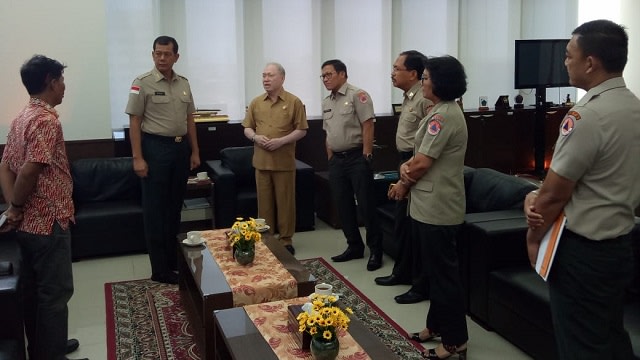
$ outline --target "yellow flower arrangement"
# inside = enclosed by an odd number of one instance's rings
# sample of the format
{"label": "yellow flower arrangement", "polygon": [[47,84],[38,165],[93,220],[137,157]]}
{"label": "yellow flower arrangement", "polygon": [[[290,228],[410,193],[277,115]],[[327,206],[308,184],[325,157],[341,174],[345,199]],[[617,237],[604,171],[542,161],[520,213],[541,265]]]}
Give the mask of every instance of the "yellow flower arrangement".
{"label": "yellow flower arrangement", "polygon": [[257,230],[257,226],[253,218],[249,218],[249,220],[245,221],[241,218],[236,218],[236,221],[229,232],[227,233],[231,247],[246,250],[254,246],[256,242],[261,241],[261,233]]}
{"label": "yellow flower arrangement", "polygon": [[338,329],[342,329],[347,330],[350,320],[347,314],[353,314],[352,309],[348,307],[343,310],[335,304],[339,298],[333,295],[321,295],[313,293],[310,297],[311,303],[307,303],[302,306],[303,311],[297,317],[299,328],[299,332],[307,332],[314,338],[324,341],[330,341],[335,337]]}

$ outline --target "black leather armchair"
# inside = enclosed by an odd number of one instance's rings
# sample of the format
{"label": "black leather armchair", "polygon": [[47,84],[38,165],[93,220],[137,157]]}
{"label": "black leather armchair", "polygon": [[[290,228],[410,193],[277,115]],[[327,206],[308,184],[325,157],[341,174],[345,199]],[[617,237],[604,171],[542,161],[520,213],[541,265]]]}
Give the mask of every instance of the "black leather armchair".
{"label": "black leather armchair", "polygon": [[0,262],[7,264],[11,263],[12,272],[0,276],[0,317],[2,320],[2,326],[0,326],[0,360],[5,359],[17,360],[18,359],[25,359],[24,327],[22,302],[23,302],[21,278],[21,256],[19,246],[14,236],[15,232],[0,234]]}
{"label": "black leather armchair", "polygon": [[[237,217],[257,217],[257,196],[255,180],[255,170],[252,165],[253,151],[253,146],[235,147],[226,148],[220,151],[220,160],[210,160],[206,162],[210,177],[214,183],[214,208],[215,228],[221,228],[230,227]],[[314,171],[312,167],[296,159],[296,231],[302,231],[313,230],[315,225],[314,200]]]}
{"label": "black leather armchair", "polygon": [[74,260],[86,257],[139,252],[146,252],[146,245],[144,237],[143,214],[141,199],[141,181],[133,172],[132,157],[120,157],[118,158],[101,158],[76,160],[71,165],[71,172],[74,184],[73,195],[76,223],[71,225],[72,249],[72,256]]}

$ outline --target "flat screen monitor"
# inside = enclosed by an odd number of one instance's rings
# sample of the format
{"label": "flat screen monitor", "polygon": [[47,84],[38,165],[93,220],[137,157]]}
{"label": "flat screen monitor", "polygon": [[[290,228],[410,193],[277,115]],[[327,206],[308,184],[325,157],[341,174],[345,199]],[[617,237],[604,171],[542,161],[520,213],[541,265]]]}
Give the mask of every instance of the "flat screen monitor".
{"label": "flat screen monitor", "polygon": [[568,74],[564,65],[566,45],[570,41],[567,39],[546,39],[542,40],[515,40],[515,72],[514,77],[515,89],[566,87],[570,86]]}

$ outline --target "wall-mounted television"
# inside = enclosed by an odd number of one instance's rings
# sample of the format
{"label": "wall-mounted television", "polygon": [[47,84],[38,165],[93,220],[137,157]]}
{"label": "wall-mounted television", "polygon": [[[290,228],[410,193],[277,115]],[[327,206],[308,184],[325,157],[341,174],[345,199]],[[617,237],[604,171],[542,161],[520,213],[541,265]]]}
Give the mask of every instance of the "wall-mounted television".
{"label": "wall-mounted television", "polygon": [[569,41],[568,39],[542,39],[540,40],[515,40],[515,72],[514,81],[515,89],[520,89],[562,87],[570,87],[568,74],[564,65],[566,46]]}

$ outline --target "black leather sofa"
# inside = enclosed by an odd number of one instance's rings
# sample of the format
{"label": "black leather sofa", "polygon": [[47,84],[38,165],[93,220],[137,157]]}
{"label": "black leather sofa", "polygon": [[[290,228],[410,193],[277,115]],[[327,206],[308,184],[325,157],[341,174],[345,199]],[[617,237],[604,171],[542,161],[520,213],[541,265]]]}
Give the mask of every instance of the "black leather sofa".
{"label": "black leather sofa", "polygon": [[133,171],[132,158],[128,157],[82,159],[71,162],[71,172],[73,179],[73,199],[75,207],[75,217],[76,223],[71,225],[72,247],[72,256],[74,260],[89,257],[141,252],[146,251],[141,200],[141,185],[140,180]]}
{"label": "black leather sofa", "polygon": [[[488,169],[465,168],[466,212],[464,224],[457,239],[461,276],[466,295],[468,315],[476,322],[488,329],[496,332],[535,359],[557,360],[556,346],[551,318],[549,297],[547,285],[529,265],[525,241],[527,226],[522,207],[525,195],[538,186],[534,182]],[[636,271],[636,278],[628,293],[628,301],[625,307],[625,326],[631,337],[636,357],[640,356],[640,271]],[[636,265],[640,264],[640,225],[635,225],[634,232]],[[391,219],[378,208],[384,227],[392,226]],[[640,218],[636,218],[636,223],[640,224]]]}
{"label": "black leather sofa", "polygon": [[[502,231],[510,221],[498,221],[477,226],[478,233],[484,233],[486,236],[476,236],[474,250],[487,249],[483,254],[470,259],[470,270],[486,280],[482,291],[486,298],[471,299],[471,301],[482,301],[486,306],[486,312],[483,317],[475,318],[482,320],[482,324],[495,331],[536,359],[557,359],[556,346],[552,324],[548,286],[529,265],[523,236],[526,232],[526,223],[516,224],[511,221],[512,228],[518,228],[506,232]],[[640,358],[640,272],[636,270],[636,278],[632,287],[628,289],[628,295],[625,307],[625,327],[630,334],[636,358]],[[636,225],[633,231],[637,267],[640,258],[640,218],[636,218]]]}
{"label": "black leather sofa", "polygon": [[23,319],[22,296],[20,270],[21,272],[21,256],[19,247],[14,237],[14,233],[0,234],[0,261],[6,266],[12,269],[5,274],[0,274],[0,315],[2,325],[0,327],[0,360],[12,360],[25,359],[24,323]]}
{"label": "black leather sofa", "polygon": [[[209,175],[214,183],[214,215],[216,228],[226,228],[231,226],[237,217],[257,217],[257,197],[255,179],[255,170],[252,165],[253,151],[253,145],[244,147],[229,147],[220,151],[220,159],[207,161]],[[302,161],[296,160],[296,231],[304,231],[313,230],[315,226],[314,185],[314,169]]]}

